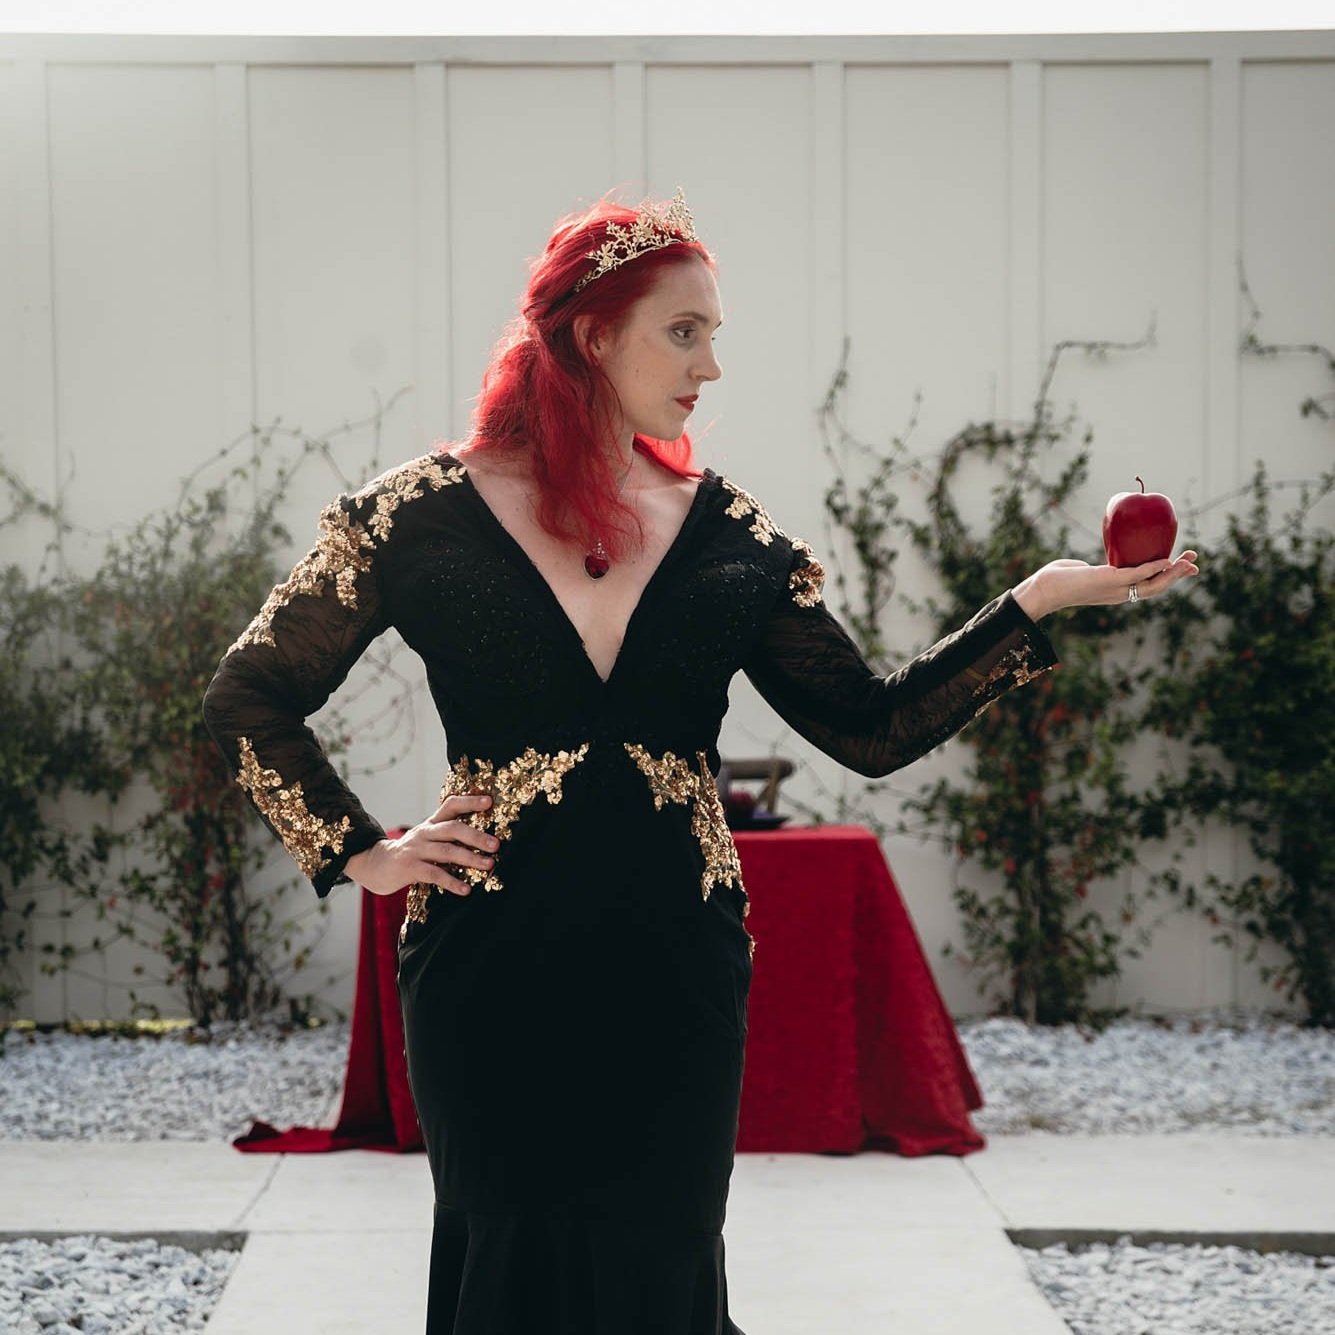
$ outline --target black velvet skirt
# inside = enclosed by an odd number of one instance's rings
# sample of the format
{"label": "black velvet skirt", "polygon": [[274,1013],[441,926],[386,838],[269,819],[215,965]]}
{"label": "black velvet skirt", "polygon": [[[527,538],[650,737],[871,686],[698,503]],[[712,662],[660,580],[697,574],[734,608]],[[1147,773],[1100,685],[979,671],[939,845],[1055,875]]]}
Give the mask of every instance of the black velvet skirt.
{"label": "black velvet skirt", "polygon": [[722,1231],[737,1132],[751,967],[742,889],[723,882],[702,896],[696,839],[649,803],[626,803],[648,813],[644,830],[632,818],[600,822],[607,835],[597,876],[588,876],[588,846],[572,808],[506,857],[503,890],[432,895],[426,923],[410,923],[399,949],[399,986],[409,1078],[435,1183],[427,1335],[743,1335],[728,1315]]}

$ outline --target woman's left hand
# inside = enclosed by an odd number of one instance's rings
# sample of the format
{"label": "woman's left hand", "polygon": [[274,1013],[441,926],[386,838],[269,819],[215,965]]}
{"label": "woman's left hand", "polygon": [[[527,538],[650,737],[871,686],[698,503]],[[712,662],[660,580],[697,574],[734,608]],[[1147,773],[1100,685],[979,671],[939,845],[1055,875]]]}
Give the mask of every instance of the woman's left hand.
{"label": "woman's left hand", "polygon": [[1033,620],[1055,611],[1070,607],[1111,604],[1155,597],[1180,580],[1198,574],[1195,551],[1186,550],[1173,560],[1161,559],[1133,567],[1094,566],[1082,560],[1061,559],[1050,562],[1015,586],[1013,593],[1022,610]]}

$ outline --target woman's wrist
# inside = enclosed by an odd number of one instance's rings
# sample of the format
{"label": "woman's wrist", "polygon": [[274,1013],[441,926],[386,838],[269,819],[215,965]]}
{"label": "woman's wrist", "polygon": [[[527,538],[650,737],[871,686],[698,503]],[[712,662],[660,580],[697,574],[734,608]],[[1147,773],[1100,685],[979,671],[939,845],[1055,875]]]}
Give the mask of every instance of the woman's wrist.
{"label": "woman's wrist", "polygon": [[387,841],[382,839],[363,850],[349,857],[344,866],[345,873],[353,880],[365,885],[366,874],[374,863],[376,851]]}
{"label": "woman's wrist", "polygon": [[1031,574],[1014,587],[1011,591],[1016,602],[1029,619],[1036,623],[1043,617],[1058,609],[1050,602],[1047,591],[1041,581],[1041,571]]}

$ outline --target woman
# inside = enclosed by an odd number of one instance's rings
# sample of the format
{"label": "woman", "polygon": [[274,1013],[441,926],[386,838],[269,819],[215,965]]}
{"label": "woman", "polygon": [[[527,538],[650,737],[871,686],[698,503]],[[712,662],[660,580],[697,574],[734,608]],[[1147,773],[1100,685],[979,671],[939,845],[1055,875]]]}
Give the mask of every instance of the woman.
{"label": "woman", "polygon": [[[468,443],[400,466],[324,510],[317,543],[226,654],[204,700],[207,720],[236,777],[322,896],[349,878],[383,895],[411,885],[398,956],[409,1073],[436,1189],[427,1326],[433,1335],[741,1335],[728,1314],[722,1231],[736,1133],[753,943],[743,921],[749,904],[714,779],[729,680],[741,669],[788,725],[860,775],[886,775],[952,735],[996,697],[1056,663],[1038,619],[1060,607],[1155,596],[1188,573],[1195,553],[1129,570],[1054,561],[989,603],[963,627],[889,677],[876,676],[822,601],[823,569],[808,544],[785,533],[751,494],[713,469],[694,470],[685,425],[699,391],[722,374],[711,343],[722,318],[714,266],[679,192],[668,205],[631,210],[606,200],[559,225],[533,269],[521,311],[486,372]],[[449,769],[437,811],[392,841],[338,777],[302,720],[323,704],[370,642],[391,624],[421,656],[448,739]]]}

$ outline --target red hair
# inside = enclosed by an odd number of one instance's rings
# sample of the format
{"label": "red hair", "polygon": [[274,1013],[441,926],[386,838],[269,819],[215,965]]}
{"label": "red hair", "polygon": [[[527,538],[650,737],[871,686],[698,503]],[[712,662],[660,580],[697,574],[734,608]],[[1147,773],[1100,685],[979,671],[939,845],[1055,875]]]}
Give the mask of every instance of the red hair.
{"label": "red hair", "polygon": [[[530,262],[530,277],[519,310],[494,347],[471,418],[469,450],[526,447],[539,494],[536,522],[558,539],[586,544],[599,534],[611,559],[626,556],[632,538],[642,541],[643,529],[637,512],[618,497],[619,478],[607,450],[590,448],[591,440],[611,441],[613,423],[606,413],[617,396],[606,374],[580,351],[572,326],[576,316],[590,315],[589,337],[604,331],[614,336],[636,303],[651,290],[663,270],[700,259],[715,271],[715,259],[701,242],[687,240],[654,249],[621,264],[574,292],[575,284],[595,266],[587,255],[608,241],[607,224],[630,225],[637,212],[605,196],[586,211],[559,219],[541,256]],[[634,445],[681,477],[698,477],[690,437],[685,433],[671,442],[635,434]]]}

